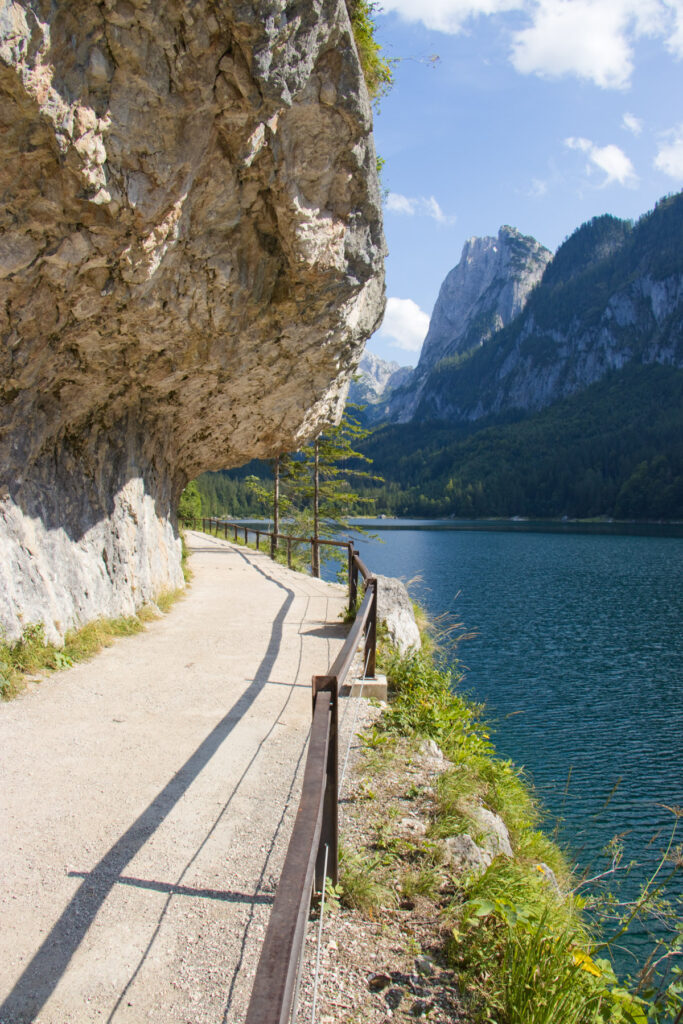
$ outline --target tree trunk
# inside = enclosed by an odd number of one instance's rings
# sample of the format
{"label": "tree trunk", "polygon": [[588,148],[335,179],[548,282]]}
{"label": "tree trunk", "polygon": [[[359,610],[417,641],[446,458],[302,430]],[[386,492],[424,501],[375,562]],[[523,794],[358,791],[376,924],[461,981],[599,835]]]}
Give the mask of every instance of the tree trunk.
{"label": "tree trunk", "polygon": [[280,457],[277,456],[274,461],[273,468],[274,479],[273,496],[273,536],[271,542],[271,558],[274,559],[278,548],[278,540],[280,517],[279,518],[280,506],[280,496],[279,492],[280,472]]}
{"label": "tree trunk", "polygon": [[[319,446],[317,438],[314,447],[314,490],[313,513],[313,520],[314,528],[313,533],[315,543],[319,539]],[[320,560],[319,545],[314,543],[312,554],[312,576],[320,578]]]}

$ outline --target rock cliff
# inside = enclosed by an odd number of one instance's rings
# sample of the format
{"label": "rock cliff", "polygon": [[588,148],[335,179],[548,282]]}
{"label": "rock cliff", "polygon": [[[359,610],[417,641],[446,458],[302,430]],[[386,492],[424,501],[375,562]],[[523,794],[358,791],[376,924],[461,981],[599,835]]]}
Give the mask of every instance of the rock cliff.
{"label": "rock cliff", "polygon": [[470,352],[480,347],[495,333],[510,322],[521,312],[531,290],[540,280],[553,254],[532,237],[523,235],[513,227],[502,226],[496,237],[474,237],[465,242],[459,262],[449,273],[442,283],[416,369],[412,377],[400,394],[385,407],[389,418],[403,422],[412,419],[422,398],[428,375],[441,360]]}
{"label": "rock cliff", "polygon": [[0,7],[0,129],[2,137],[0,236],[0,623],[7,636],[16,636],[27,622],[44,621],[49,637],[96,616],[129,613],[164,588],[181,585],[180,554],[173,509],[185,481],[200,472],[294,448],[340,411],[349,378],[382,311],[384,246],[369,105],[344,0],[103,0],[3,0]]}
{"label": "rock cliff", "polygon": [[540,281],[546,267],[552,258],[552,253],[530,236],[525,236],[512,227],[502,226],[497,237],[473,237],[465,243],[460,260],[442,283],[419,359],[418,369],[423,373],[437,364],[441,359],[478,348],[496,332],[520,313],[532,288]]}

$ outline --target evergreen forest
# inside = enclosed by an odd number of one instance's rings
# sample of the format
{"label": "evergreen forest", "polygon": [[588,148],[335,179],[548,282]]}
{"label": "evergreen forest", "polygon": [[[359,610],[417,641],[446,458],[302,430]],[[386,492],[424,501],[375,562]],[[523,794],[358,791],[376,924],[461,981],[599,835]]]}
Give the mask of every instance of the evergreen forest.
{"label": "evergreen forest", "polygon": [[[510,517],[514,516],[587,518],[602,517],[629,520],[683,519],[683,371],[668,366],[633,364],[604,378],[584,391],[531,416],[514,421],[452,426],[440,422],[385,425],[375,429],[358,447],[372,460],[372,471],[384,481],[357,481],[358,493],[374,501],[373,513],[402,516]],[[271,471],[266,463],[253,462],[239,469],[201,475],[198,481],[204,513],[243,516],[269,515],[267,503],[258,500],[245,481],[250,474],[267,479]]]}

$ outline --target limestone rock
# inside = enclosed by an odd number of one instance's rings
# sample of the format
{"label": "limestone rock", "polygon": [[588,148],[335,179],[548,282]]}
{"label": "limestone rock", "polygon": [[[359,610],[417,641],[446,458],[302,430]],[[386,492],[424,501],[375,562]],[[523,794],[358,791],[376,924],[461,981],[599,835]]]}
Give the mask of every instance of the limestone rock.
{"label": "limestone rock", "polygon": [[[365,405],[378,403],[380,399],[405,383],[412,376],[412,369],[407,366],[401,366],[396,362],[383,359],[371,352],[365,351],[358,365],[358,380],[351,383],[349,391],[349,401]],[[364,418],[368,419],[368,410],[366,409]]]}
{"label": "limestone rock", "polygon": [[385,624],[392,641],[403,654],[411,648],[419,649],[421,645],[419,630],[416,623],[412,603],[405,586],[400,579],[378,575],[377,579],[378,583],[378,619]]}
{"label": "limestone rock", "polygon": [[439,746],[433,738],[429,738],[422,741],[419,748],[420,754],[427,760],[435,763],[444,767],[446,763],[443,752]]}
{"label": "limestone rock", "polygon": [[410,380],[399,382],[400,391],[389,399],[389,418],[405,422],[413,417],[425,393],[428,375],[441,360],[481,347],[496,332],[509,323],[521,312],[532,289],[540,281],[546,267],[552,258],[551,252],[530,236],[525,236],[512,227],[502,226],[496,237],[474,237],[467,240],[458,263],[443,280],[430,321],[429,329],[422,348],[418,365]]}
{"label": "limestone rock", "polygon": [[553,889],[556,893],[560,894],[561,890],[554,871],[544,862],[540,862],[535,865],[541,876],[548,886]]}
{"label": "limestone rock", "polygon": [[459,262],[443,281],[419,360],[422,369],[434,367],[440,359],[480,346],[494,333],[510,321],[523,309],[529,292],[540,280],[547,265],[552,258],[552,253],[532,237],[523,235],[513,227],[502,226],[497,237],[472,237],[465,243]]}
{"label": "limestone rock", "polygon": [[81,0],[8,0],[0,9],[0,127],[2,138],[0,237],[0,625],[12,637],[29,621],[45,621],[50,637],[95,616],[129,613],[161,590],[182,585],[174,507],[184,483],[202,470],[222,468],[297,447],[341,412],[349,379],[382,312],[384,245],[369,104],[344,0],[105,0],[97,5]]}
{"label": "limestone rock", "polygon": [[472,873],[479,874],[484,872],[489,867],[493,860],[491,852],[479,846],[468,833],[458,835],[447,838],[444,843],[446,864],[450,866],[459,873]]}
{"label": "limestone rock", "polygon": [[513,854],[508,830],[502,818],[498,815],[481,805],[475,805],[467,808],[468,815],[473,821],[482,835],[481,844],[494,856],[502,855],[512,858]]}
{"label": "limestone rock", "polygon": [[468,833],[450,837],[445,841],[446,861],[458,871],[481,873],[490,865],[497,856],[513,857],[513,853],[508,830],[502,818],[480,804],[468,804],[462,809],[474,826],[472,830],[477,837],[477,841]]}

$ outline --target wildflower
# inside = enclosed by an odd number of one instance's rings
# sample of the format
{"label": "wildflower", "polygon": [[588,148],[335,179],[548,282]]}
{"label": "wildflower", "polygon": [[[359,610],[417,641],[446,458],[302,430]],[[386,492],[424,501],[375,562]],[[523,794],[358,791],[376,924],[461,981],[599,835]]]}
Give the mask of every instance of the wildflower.
{"label": "wildflower", "polygon": [[584,950],[578,950],[573,953],[573,962],[583,970],[597,977],[602,977],[602,972],[590,956]]}

